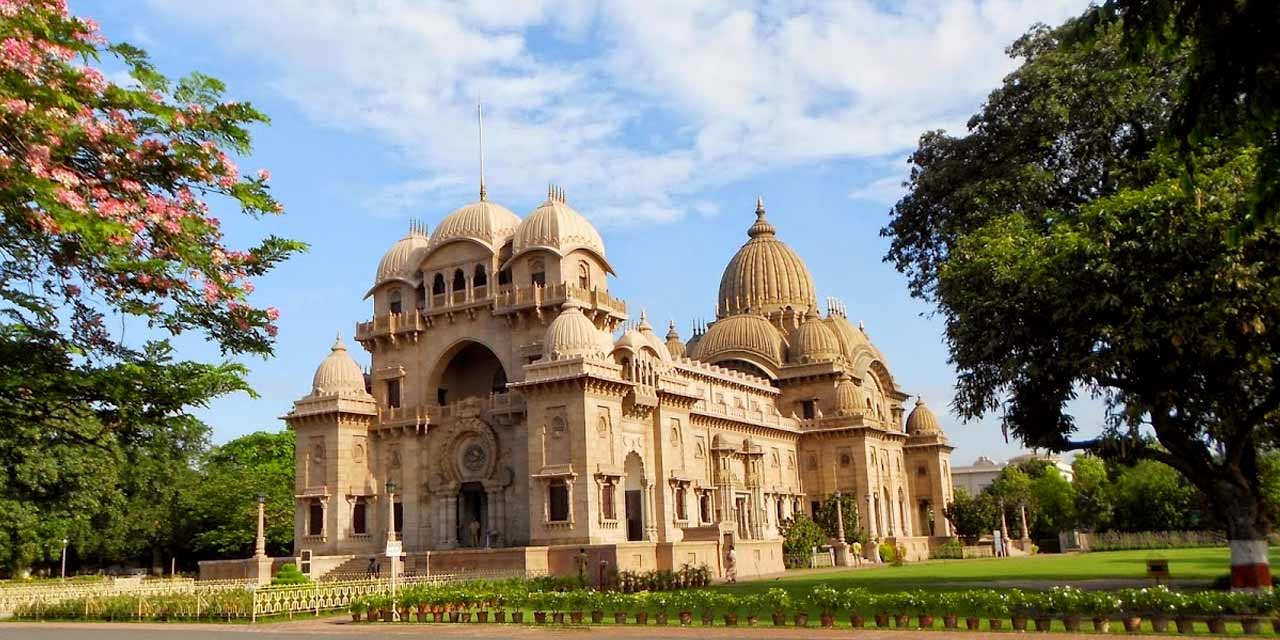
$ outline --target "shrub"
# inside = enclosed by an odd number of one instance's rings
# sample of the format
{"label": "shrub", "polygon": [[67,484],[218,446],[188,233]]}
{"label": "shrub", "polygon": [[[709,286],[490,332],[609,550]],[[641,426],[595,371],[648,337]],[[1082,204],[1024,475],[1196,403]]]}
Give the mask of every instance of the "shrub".
{"label": "shrub", "polygon": [[952,538],[930,551],[930,555],[931,559],[963,559],[964,549],[963,545],[958,538]]}
{"label": "shrub", "polygon": [[273,578],[271,584],[276,585],[299,584],[305,584],[310,582],[310,579],[299,571],[297,567],[292,563],[286,563],[281,566],[279,571]]}
{"label": "shrub", "polygon": [[878,549],[880,558],[881,561],[887,563],[897,563],[897,550],[892,544],[885,542],[880,544]]}
{"label": "shrub", "polygon": [[844,590],[841,594],[841,608],[847,612],[856,615],[867,616],[875,613],[874,596],[865,589],[857,587],[853,587]]}
{"label": "shrub", "polygon": [[349,612],[357,614],[362,614],[368,611],[368,602],[363,598],[354,598],[349,605]]}
{"label": "shrub", "polygon": [[793,600],[789,592],[783,589],[774,587],[769,589],[765,592],[762,604],[768,608],[774,613],[784,613],[790,611],[794,606]]}
{"label": "shrub", "polygon": [[823,615],[834,615],[842,606],[842,601],[841,594],[829,586],[825,585],[819,585],[812,590],[808,595],[808,605],[813,608],[818,609]]}
{"label": "shrub", "polygon": [[780,532],[783,538],[784,554],[791,556],[812,553],[813,548],[825,544],[826,540],[826,535],[822,528],[805,514],[797,513],[794,517],[784,520],[780,526]]}

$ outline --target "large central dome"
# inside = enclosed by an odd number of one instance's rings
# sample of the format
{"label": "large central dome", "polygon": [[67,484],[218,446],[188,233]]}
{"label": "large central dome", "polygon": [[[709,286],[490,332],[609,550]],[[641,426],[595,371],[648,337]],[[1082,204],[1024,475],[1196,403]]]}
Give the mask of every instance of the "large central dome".
{"label": "large central dome", "polygon": [[776,237],[776,229],[765,218],[763,203],[758,200],[756,212],[757,220],[748,230],[749,239],[732,258],[722,276],[719,289],[719,317],[750,311],[754,313],[766,313],[790,306],[801,311],[817,308],[815,286],[806,265],[792,249]]}

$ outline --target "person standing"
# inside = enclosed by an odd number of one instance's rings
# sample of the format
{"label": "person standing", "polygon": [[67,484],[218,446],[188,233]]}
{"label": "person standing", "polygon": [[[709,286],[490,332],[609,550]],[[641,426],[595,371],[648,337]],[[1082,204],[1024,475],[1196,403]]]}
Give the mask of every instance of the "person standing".
{"label": "person standing", "polygon": [[480,534],[481,526],[478,519],[473,519],[469,526],[470,529],[471,545],[474,549],[480,547]]}
{"label": "person standing", "polygon": [[736,553],[733,545],[729,545],[726,555],[725,562],[725,567],[726,581],[729,583],[736,583]]}

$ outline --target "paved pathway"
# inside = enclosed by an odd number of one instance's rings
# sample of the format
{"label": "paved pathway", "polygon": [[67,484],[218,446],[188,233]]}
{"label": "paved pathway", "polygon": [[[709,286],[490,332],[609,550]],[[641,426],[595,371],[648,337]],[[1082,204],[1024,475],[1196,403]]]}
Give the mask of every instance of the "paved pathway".
{"label": "paved pathway", "polygon": [[[977,640],[991,636],[987,633],[866,629],[851,635],[849,630],[777,628],[771,626],[727,628],[631,626],[571,627],[483,624],[458,624],[354,625],[337,617],[252,625],[99,623],[0,623],[0,640],[301,640],[320,637],[356,637],[366,639],[430,638],[436,640],[455,638],[470,640],[576,640],[611,638],[669,640],[804,640],[827,638],[856,638],[860,640],[903,640],[922,636],[931,640]],[[1035,633],[1035,639],[1060,640],[1099,637],[1085,634]]]}

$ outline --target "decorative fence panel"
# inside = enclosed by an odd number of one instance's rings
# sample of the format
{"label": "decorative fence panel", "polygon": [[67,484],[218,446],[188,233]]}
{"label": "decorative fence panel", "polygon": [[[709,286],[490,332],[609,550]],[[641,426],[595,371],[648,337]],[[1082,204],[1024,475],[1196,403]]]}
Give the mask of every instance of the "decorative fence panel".
{"label": "decorative fence panel", "polygon": [[[310,613],[318,616],[320,612],[347,608],[354,599],[365,596],[388,594],[391,587],[390,580],[385,578],[327,581],[290,585],[263,586],[254,591],[252,618],[267,616],[303,614]],[[424,584],[434,584],[483,579],[500,579],[526,576],[523,571],[481,571],[450,574],[417,575],[409,574],[397,577],[397,589]]]}

